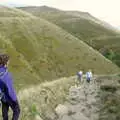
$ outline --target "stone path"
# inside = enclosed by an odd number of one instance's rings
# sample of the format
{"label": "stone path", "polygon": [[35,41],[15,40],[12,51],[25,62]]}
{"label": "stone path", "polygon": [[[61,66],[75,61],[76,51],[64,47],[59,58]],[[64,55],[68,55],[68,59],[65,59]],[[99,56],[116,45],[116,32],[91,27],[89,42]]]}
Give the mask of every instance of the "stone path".
{"label": "stone path", "polygon": [[83,82],[79,87],[73,86],[69,89],[69,96],[67,96],[67,100],[64,105],[61,105],[61,104],[57,106],[55,110],[58,116],[58,119],[56,120],[98,120],[98,110],[97,106],[100,104],[98,104],[99,97],[98,93],[99,91],[99,85],[98,87],[97,83],[93,82],[94,80],[90,83],[91,84],[85,82],[84,80],[84,84]]}

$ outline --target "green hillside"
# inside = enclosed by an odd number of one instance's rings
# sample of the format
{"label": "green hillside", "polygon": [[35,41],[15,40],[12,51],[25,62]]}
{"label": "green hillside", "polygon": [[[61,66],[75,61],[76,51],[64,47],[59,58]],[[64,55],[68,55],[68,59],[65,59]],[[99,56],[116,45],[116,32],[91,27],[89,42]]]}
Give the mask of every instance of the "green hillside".
{"label": "green hillside", "polygon": [[[1,44],[0,45],[1,51],[9,53],[11,57],[11,61],[10,68],[13,74],[14,74],[15,82],[17,88],[21,88],[26,86],[27,85],[35,84],[46,81],[47,80],[51,80],[64,76],[70,76],[76,74],[76,72],[80,69],[84,70],[85,71],[89,69],[90,68],[97,74],[108,74],[115,73],[119,71],[119,68],[90,47],[78,39],[62,29],[55,25],[43,19],[38,18],[31,15],[15,9],[10,9],[3,7],[0,8],[1,13],[5,11],[6,11],[6,15],[1,15],[0,18],[0,40]],[[7,17],[7,10],[9,14],[9,17]],[[14,15],[12,14],[15,13]]]}
{"label": "green hillside", "polygon": [[109,36],[97,38],[91,40],[91,45],[96,49],[97,49],[105,56],[109,59],[111,60],[119,66],[120,66],[120,46],[119,48],[120,44],[120,35],[116,36]]}
{"label": "green hillside", "polygon": [[[48,6],[36,7],[31,7],[27,6],[29,7],[24,7],[18,8],[31,13],[36,16],[42,17],[58,25],[80,39],[81,39],[89,43],[89,39],[101,36],[108,36],[117,35],[117,33],[110,29],[108,29],[112,26],[107,27],[105,26],[109,26],[108,25],[104,23],[91,15],[90,14],[86,12],[70,11],[62,11],[54,8],[46,7]],[[103,26],[104,24],[104,28]]]}
{"label": "green hillside", "polygon": [[[73,35],[81,40],[82,40],[91,46],[99,51],[101,51],[101,49],[107,49],[106,53],[105,56],[109,59],[113,61],[115,63],[120,66],[120,61],[119,63],[120,57],[120,53],[119,55],[120,47],[119,48],[120,41],[120,37],[118,37],[120,34],[117,30],[108,24],[104,22],[99,20],[88,13],[87,12],[69,11],[63,11],[45,6],[40,7],[36,7],[32,6],[34,7],[24,7],[19,9],[21,9],[33,14],[33,15],[38,16],[47,20],[61,27]],[[112,50],[114,52],[114,56],[113,59],[110,59],[106,54],[111,54],[108,52]],[[117,52],[116,50],[117,48]]]}

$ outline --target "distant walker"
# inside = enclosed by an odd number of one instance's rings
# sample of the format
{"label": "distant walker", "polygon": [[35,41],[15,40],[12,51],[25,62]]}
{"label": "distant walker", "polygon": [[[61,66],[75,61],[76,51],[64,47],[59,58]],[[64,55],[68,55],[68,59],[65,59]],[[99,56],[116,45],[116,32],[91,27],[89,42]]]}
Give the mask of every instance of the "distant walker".
{"label": "distant walker", "polygon": [[91,70],[90,69],[87,73],[86,71],[86,79],[89,84],[92,79],[93,75]]}
{"label": "distant walker", "polygon": [[80,71],[77,73],[77,79],[79,80],[76,80],[80,83],[82,81],[83,73],[84,72]]}

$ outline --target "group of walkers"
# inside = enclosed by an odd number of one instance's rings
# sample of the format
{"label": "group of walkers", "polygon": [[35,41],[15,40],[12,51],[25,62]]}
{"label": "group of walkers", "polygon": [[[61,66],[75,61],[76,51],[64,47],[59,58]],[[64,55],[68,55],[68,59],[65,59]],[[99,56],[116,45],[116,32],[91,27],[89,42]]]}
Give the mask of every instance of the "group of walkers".
{"label": "group of walkers", "polygon": [[[18,120],[20,113],[20,108],[18,100],[16,94],[15,90],[13,86],[13,82],[11,81],[13,81],[11,75],[8,71],[9,57],[9,56],[5,54],[1,54],[0,57],[0,100],[2,104],[2,114],[3,120],[8,120],[8,116],[9,106],[12,109],[13,113],[13,115],[12,120]],[[86,80],[89,84],[93,76],[92,73],[92,71],[90,70],[85,74]],[[80,84],[83,80],[83,71],[79,71],[77,74],[78,80],[77,80]]]}
{"label": "group of walkers", "polygon": [[[89,84],[92,79],[93,75],[91,70],[90,69],[87,73],[86,71],[85,78],[86,76],[86,80]],[[83,71],[79,71],[77,74],[77,82],[81,83],[83,80]]]}

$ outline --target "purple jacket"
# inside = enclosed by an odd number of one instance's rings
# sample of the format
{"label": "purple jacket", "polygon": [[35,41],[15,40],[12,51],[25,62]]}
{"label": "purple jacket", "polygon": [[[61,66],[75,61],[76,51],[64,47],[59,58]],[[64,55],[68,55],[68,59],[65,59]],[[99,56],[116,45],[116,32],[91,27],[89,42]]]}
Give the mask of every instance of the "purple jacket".
{"label": "purple jacket", "polygon": [[12,100],[13,101],[17,101],[17,98],[15,90],[13,86],[12,77],[10,73],[8,71],[6,67],[2,66],[0,66],[0,80],[6,87],[5,94],[4,92],[6,101]]}

